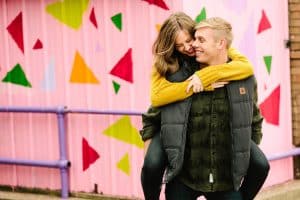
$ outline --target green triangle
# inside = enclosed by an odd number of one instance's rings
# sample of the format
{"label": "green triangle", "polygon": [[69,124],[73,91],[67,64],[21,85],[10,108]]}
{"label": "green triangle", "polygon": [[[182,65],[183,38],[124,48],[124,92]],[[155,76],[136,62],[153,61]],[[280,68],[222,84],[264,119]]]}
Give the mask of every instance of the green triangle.
{"label": "green triangle", "polygon": [[271,69],[272,57],[273,56],[264,56],[264,61],[267,68],[268,73],[270,74]]}
{"label": "green triangle", "polygon": [[122,117],[113,124],[103,131],[103,134],[114,138],[119,140],[136,146],[140,148],[144,148],[144,144],[141,139],[139,132],[136,128],[132,126],[130,119],[130,117],[125,115],[125,116]]}
{"label": "green triangle", "polygon": [[205,19],[206,19],[206,11],[205,6],[203,9],[202,7],[201,13],[196,17],[195,21],[198,23]]}
{"label": "green triangle", "polygon": [[128,175],[130,175],[130,167],[129,156],[127,152],[117,164],[117,168],[119,169]]}
{"label": "green triangle", "polygon": [[116,83],[118,82],[113,81],[113,85],[115,93],[117,94],[120,88],[120,84]]}
{"label": "green triangle", "polygon": [[14,84],[21,85],[27,87],[32,87],[29,81],[28,81],[24,72],[22,69],[21,65],[19,63],[17,64],[16,64],[12,70],[7,73],[5,77],[2,81],[3,82],[9,82]]}
{"label": "green triangle", "polygon": [[121,31],[122,29],[122,13],[119,13],[111,17],[111,19],[117,28]]}

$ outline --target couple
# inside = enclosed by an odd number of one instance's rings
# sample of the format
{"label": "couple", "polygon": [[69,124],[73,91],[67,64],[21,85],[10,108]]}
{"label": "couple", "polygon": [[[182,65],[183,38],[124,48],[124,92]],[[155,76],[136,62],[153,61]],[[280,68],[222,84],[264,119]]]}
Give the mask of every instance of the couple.
{"label": "couple", "polygon": [[145,142],[146,152],[141,178],[144,195],[146,200],[158,200],[160,195],[161,183],[166,183],[166,200],[194,200],[203,195],[207,200],[249,200],[254,198],[266,179],[269,169],[268,161],[258,146],[262,137],[261,126],[263,120],[257,106],[257,100],[256,81],[253,75],[252,67],[246,58],[230,47],[233,38],[231,24],[220,18],[212,18],[204,20],[197,24],[188,16],[180,11],[171,15],[163,24],[153,46],[154,58],[154,67],[152,75],[151,94],[152,106],[143,116],[143,128],[141,132],[142,138]]}

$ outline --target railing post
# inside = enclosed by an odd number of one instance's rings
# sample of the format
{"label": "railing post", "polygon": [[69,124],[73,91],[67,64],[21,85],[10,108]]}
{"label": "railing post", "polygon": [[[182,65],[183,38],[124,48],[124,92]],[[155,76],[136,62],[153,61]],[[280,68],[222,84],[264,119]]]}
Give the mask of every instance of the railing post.
{"label": "railing post", "polygon": [[[60,161],[64,161],[67,160],[67,154],[66,139],[65,124],[65,120],[66,108],[64,107],[59,107],[58,110],[57,114],[58,124],[59,144],[60,160]],[[66,167],[60,167],[61,181],[61,197],[64,198],[68,198],[69,194],[69,175],[68,177],[69,170],[68,166]]]}

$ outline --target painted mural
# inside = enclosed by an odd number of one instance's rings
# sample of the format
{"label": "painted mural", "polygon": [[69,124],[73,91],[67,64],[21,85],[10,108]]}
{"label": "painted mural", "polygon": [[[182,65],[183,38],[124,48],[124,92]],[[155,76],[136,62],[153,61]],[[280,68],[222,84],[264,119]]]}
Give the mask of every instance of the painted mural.
{"label": "painted mural", "polygon": [[[0,106],[48,107],[63,106],[69,108],[119,111],[123,110],[145,112],[150,103],[149,90],[151,63],[151,47],[161,24],[170,13],[180,10],[186,12],[198,22],[208,17],[219,16],[232,22],[235,39],[232,45],[248,56],[253,64],[258,81],[259,106],[265,119],[263,126],[264,135],[261,147],[268,156],[291,149],[291,115],[289,61],[289,52],[284,43],[288,38],[288,13],[286,0],[273,0],[271,6],[269,1],[201,0],[91,0],[32,0],[28,1],[10,0],[0,2]],[[118,115],[68,114],[66,119],[67,129],[68,157],[71,162],[70,173],[70,191],[94,192],[115,195],[142,197],[140,182],[140,172],[143,160],[143,143],[139,135],[141,120],[140,116]],[[59,154],[56,118],[50,114],[0,113],[0,127],[1,133],[0,157],[35,159],[57,159]],[[0,184],[5,185],[60,189],[59,170],[42,168],[0,165]],[[265,186],[283,182],[293,178],[292,159],[286,159],[271,162],[271,171]]]}

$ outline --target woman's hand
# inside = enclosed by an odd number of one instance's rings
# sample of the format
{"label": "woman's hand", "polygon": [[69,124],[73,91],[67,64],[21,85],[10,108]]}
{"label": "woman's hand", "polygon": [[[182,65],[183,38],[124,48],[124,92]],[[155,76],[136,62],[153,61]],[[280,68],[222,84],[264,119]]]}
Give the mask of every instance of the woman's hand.
{"label": "woman's hand", "polygon": [[191,76],[186,80],[190,81],[187,87],[186,91],[187,93],[189,92],[191,88],[193,88],[193,92],[195,93],[199,93],[199,92],[203,91],[204,88],[202,83],[199,77],[195,74],[194,74]]}

